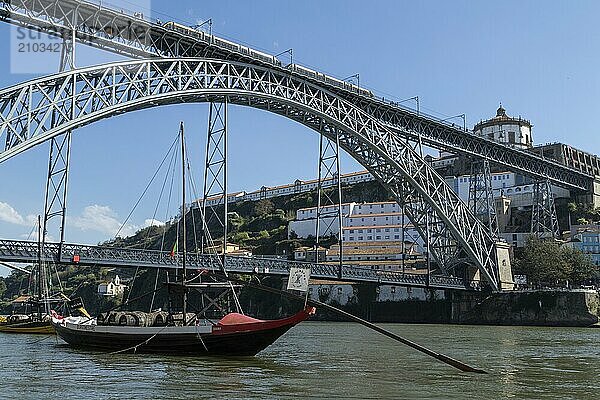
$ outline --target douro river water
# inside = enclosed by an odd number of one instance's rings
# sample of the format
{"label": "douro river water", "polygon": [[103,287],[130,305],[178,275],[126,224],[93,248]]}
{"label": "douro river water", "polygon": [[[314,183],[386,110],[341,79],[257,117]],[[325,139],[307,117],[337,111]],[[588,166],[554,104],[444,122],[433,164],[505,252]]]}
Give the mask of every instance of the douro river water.
{"label": "douro river water", "polygon": [[294,328],[272,346],[255,357],[243,358],[178,357],[137,354],[112,355],[72,350],[53,337],[0,334],[0,399],[188,399],[211,398],[238,399],[476,399],[600,399],[600,329],[383,324],[385,328],[435,350],[487,371],[487,375],[465,374],[363,327],[357,324],[341,323],[306,322]]}

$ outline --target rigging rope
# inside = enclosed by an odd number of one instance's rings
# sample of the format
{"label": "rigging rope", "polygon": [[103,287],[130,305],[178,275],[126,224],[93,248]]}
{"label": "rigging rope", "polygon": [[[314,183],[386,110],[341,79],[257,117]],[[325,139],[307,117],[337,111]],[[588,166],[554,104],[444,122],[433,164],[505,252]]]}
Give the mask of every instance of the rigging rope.
{"label": "rigging rope", "polygon": [[[169,193],[165,214],[165,222],[168,218],[168,214],[170,207],[172,197],[174,182],[176,164],[175,161],[172,165],[171,176],[171,180],[169,189]],[[161,245],[160,250],[163,251],[164,249],[164,244],[167,228],[167,227],[166,223],[163,227],[163,233],[161,241]]]}
{"label": "rigging rope", "polygon": [[153,335],[147,339],[138,344],[122,350],[115,351],[108,353],[108,355],[112,355],[127,352],[131,350],[135,351],[134,352],[134,354],[137,350],[137,348],[143,345],[148,343],[168,327],[169,325],[167,324]]}
{"label": "rigging rope", "polygon": [[[154,226],[154,222],[163,196],[166,184],[167,183],[172,164],[173,164],[176,153],[174,150],[171,155],[171,159],[170,159],[168,167],[165,174],[165,178],[162,183],[161,190],[159,196],[152,218],[152,222],[150,227]],[[147,241],[150,235],[150,229],[147,230],[145,241]],[[145,249],[147,248],[147,242],[146,244]],[[165,223],[166,225],[166,220]]]}
{"label": "rigging rope", "polygon": [[156,177],[160,171],[172,149],[173,149],[175,145],[178,141],[177,137],[171,145],[162,160],[159,166],[148,183],[132,209],[125,220],[122,224],[119,229],[115,235],[115,238],[117,238],[119,234],[125,226],[131,217],[133,213],[147,192]]}
{"label": "rigging rope", "polygon": [[[175,153],[174,149],[178,141],[177,137],[172,143],[147,185],[131,211],[115,235],[115,239],[124,227],[147,192],[155,179],[158,175],[169,156],[171,153],[171,160],[165,176],[158,201],[154,211],[151,224],[149,228],[153,226],[157,211],[162,197],[164,186],[168,176],[171,162]],[[140,267],[138,266],[135,271],[131,286],[133,287],[137,278]],[[130,289],[128,292],[126,301],[128,301],[132,292]],[[151,229],[148,229],[146,233],[146,239],[147,241]],[[147,247],[144,244],[144,249]]]}

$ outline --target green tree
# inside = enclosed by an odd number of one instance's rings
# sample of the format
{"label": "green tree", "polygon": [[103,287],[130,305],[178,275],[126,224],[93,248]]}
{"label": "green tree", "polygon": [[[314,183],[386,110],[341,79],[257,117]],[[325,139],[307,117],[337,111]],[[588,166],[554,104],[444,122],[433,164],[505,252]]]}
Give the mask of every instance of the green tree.
{"label": "green tree", "polygon": [[232,241],[235,243],[240,244],[244,241],[249,240],[249,236],[248,232],[238,232],[232,237]]}
{"label": "green tree", "polygon": [[0,278],[0,299],[3,298],[4,295],[7,289],[6,282],[5,284],[4,279]]}
{"label": "green tree", "polygon": [[600,208],[594,208],[592,204],[571,202],[566,206],[569,212],[573,221],[577,221],[578,224],[584,224],[596,222],[600,222]]}
{"label": "green tree", "polygon": [[532,236],[528,239],[520,257],[517,260],[514,271],[527,276],[530,283],[551,283],[557,280],[563,280],[567,278],[565,271],[567,267],[562,257],[560,248],[557,243],[550,241],[544,241]]}
{"label": "green tree", "polygon": [[578,285],[584,284],[591,280],[598,280],[599,276],[599,269],[592,261],[590,257],[579,250],[569,247],[563,247],[562,250],[563,256],[570,267],[569,279],[573,284]]}
{"label": "green tree", "polygon": [[522,252],[515,262],[515,273],[527,275],[529,282],[533,284],[554,284],[558,281],[564,282],[568,281],[574,284],[581,284],[593,279],[596,279],[598,274],[598,268],[594,265],[589,257],[578,250],[566,246],[562,246],[557,242],[546,240],[541,240],[533,236],[528,239]]}
{"label": "green tree", "polygon": [[273,202],[267,199],[263,199],[256,202],[253,212],[255,216],[264,216],[272,213],[275,208]]}

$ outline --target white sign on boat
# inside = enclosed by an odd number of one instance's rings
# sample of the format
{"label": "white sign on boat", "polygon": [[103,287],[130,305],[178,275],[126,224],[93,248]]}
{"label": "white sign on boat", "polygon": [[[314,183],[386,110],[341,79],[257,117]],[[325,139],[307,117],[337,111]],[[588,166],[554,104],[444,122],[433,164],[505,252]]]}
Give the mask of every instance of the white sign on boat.
{"label": "white sign on boat", "polygon": [[290,269],[290,276],[289,274],[287,289],[305,292],[308,290],[310,274],[310,268],[292,267]]}

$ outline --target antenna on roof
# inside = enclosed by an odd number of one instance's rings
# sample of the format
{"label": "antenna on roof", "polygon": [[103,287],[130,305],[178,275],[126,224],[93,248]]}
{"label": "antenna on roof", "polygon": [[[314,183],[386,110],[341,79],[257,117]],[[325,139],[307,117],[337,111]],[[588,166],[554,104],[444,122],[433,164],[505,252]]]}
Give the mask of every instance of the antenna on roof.
{"label": "antenna on roof", "polygon": [[196,30],[207,24],[209,25],[209,34],[212,35],[212,18],[209,18],[209,19],[199,24],[191,26],[191,28]]}
{"label": "antenna on roof", "polygon": [[290,60],[290,65],[293,64],[293,49],[291,48],[289,49],[288,49],[275,55],[274,57],[276,58],[284,54],[289,54]]}

